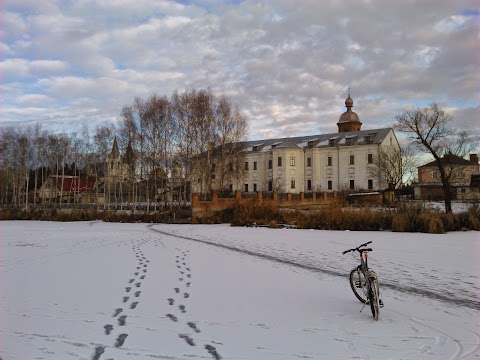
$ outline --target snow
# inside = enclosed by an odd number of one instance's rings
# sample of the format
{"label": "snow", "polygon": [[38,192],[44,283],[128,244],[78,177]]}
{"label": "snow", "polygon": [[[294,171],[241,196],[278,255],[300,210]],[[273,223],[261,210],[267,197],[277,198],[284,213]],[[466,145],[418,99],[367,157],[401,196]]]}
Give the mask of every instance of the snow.
{"label": "snow", "polygon": [[[363,232],[252,228],[235,228],[225,225],[120,224],[97,222],[72,223],[5,221],[0,223],[0,291],[0,358],[4,360],[17,359],[219,359],[480,359],[480,283],[480,232],[459,232],[439,235],[380,232]],[[378,273],[384,304],[378,321],[373,320],[370,311],[355,298],[349,286],[348,273],[359,261],[340,252],[372,240],[369,264]],[[106,335],[106,325],[113,327]]]}

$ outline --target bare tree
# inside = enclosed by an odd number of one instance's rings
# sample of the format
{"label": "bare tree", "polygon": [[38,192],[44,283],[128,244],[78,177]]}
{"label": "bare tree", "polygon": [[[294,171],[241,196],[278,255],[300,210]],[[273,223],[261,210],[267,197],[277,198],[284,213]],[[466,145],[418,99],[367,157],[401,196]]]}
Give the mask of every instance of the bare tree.
{"label": "bare tree", "polygon": [[416,159],[415,155],[410,147],[404,147],[398,148],[391,146],[386,146],[379,149],[378,155],[373,158],[372,164],[369,164],[367,168],[367,172],[370,177],[378,177],[380,184],[387,184],[391,188],[396,189],[399,185],[407,183],[415,173],[416,167]]}
{"label": "bare tree", "polygon": [[228,98],[223,96],[218,99],[218,103],[216,113],[215,129],[218,141],[215,159],[217,188],[224,191],[230,179],[237,180],[240,176],[243,180],[244,169],[240,175],[236,170],[239,169],[245,158],[244,153],[238,145],[246,137],[247,129],[247,122],[245,117],[240,111],[238,107],[234,106]]}
{"label": "bare tree", "polygon": [[434,158],[438,167],[445,196],[445,210],[448,214],[452,212],[452,208],[451,204],[454,196],[451,185],[456,171],[459,171],[458,167],[449,166],[442,158],[451,153],[462,158],[475,149],[478,145],[478,136],[472,132],[459,130],[455,129],[452,125],[452,117],[437,105],[434,103],[429,106],[421,109],[416,108],[396,116],[396,128],[405,133],[416,147],[420,150],[431,154]]}
{"label": "bare tree", "polygon": [[[110,183],[106,177],[108,173],[108,155],[111,149],[113,138],[114,129],[111,125],[107,124],[103,124],[96,127],[94,137],[94,142],[96,150],[96,155],[98,160],[97,165],[95,169],[95,175],[97,184],[101,176],[105,179],[104,184],[104,188],[103,195],[106,203],[108,204],[110,200],[109,198],[110,190]],[[101,166],[100,170],[97,166]]]}

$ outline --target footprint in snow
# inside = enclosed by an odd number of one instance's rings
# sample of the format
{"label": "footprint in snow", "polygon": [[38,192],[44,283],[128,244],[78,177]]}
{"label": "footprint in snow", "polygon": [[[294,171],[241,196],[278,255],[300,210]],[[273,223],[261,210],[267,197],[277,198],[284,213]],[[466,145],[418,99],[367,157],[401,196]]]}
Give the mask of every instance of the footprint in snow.
{"label": "footprint in snow", "polygon": [[133,302],[132,304],[131,302],[130,309],[135,309],[138,304],[138,302]]}
{"label": "footprint in snow", "polygon": [[173,321],[176,322],[178,321],[177,317],[171,314],[167,314],[166,316]]}
{"label": "footprint in snow", "polygon": [[179,334],[179,337],[184,339],[190,346],[195,346],[195,343],[193,339],[187,335],[185,334]]}
{"label": "footprint in snow", "polygon": [[124,326],[126,324],[126,320],[127,316],[125,315],[123,315],[118,318],[118,322],[120,326]]}
{"label": "footprint in snow", "polygon": [[95,348],[95,352],[92,358],[92,360],[99,360],[101,355],[105,352],[105,347],[103,346],[98,346]]}
{"label": "footprint in snow", "polygon": [[191,328],[197,333],[200,333],[200,330],[199,330],[194,322],[188,322],[187,325]]}
{"label": "footprint in snow", "polygon": [[216,348],[211,345],[207,344],[206,346],[205,344],[205,349],[213,356],[215,360],[219,360],[223,359],[221,357],[216,350]]}
{"label": "footprint in snow", "polygon": [[115,310],[115,311],[113,315],[113,317],[115,317],[123,311],[123,310],[122,308],[118,308],[116,309]]}
{"label": "footprint in snow", "polygon": [[109,324],[108,324],[104,326],[106,336],[107,335],[109,335],[113,329],[113,326]]}
{"label": "footprint in snow", "polygon": [[117,337],[116,342],[114,346],[118,348],[122,346],[123,346],[124,342],[128,335],[129,334],[121,334]]}

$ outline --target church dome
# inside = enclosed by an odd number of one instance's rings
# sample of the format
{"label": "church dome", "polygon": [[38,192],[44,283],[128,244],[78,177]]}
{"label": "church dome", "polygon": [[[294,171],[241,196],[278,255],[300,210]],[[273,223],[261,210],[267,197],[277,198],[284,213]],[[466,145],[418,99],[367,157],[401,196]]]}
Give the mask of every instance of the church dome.
{"label": "church dome", "polygon": [[359,117],[356,113],[352,111],[353,104],[353,100],[349,95],[345,101],[345,105],[348,110],[341,115],[337,124],[339,128],[339,132],[354,131],[360,131],[362,123],[360,121]]}
{"label": "church dome", "polygon": [[360,122],[359,117],[356,113],[350,110],[348,110],[342,114],[339,119],[339,123],[350,122]]}
{"label": "church dome", "polygon": [[348,97],[345,101],[346,108],[347,107],[352,107],[353,105],[353,100],[349,95]]}

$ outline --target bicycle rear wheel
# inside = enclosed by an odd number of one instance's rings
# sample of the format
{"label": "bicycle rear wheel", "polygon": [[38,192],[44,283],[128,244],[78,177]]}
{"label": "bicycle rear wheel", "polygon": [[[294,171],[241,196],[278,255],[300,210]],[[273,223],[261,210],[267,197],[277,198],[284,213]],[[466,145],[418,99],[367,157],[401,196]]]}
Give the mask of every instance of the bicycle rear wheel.
{"label": "bicycle rear wheel", "polygon": [[360,302],[365,303],[367,302],[367,294],[365,293],[366,279],[364,274],[365,273],[361,272],[357,267],[350,272],[350,278],[349,276],[351,288],[353,292],[357,298]]}
{"label": "bicycle rear wheel", "polygon": [[373,318],[378,321],[379,315],[379,288],[377,279],[373,278],[369,278],[369,289],[368,294],[369,298],[369,302]]}

